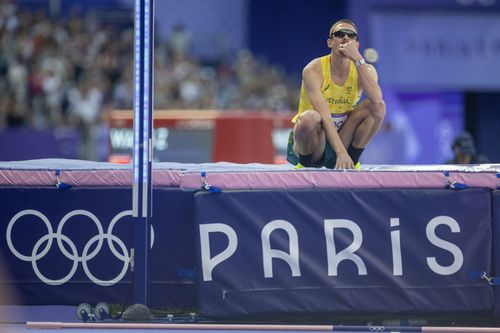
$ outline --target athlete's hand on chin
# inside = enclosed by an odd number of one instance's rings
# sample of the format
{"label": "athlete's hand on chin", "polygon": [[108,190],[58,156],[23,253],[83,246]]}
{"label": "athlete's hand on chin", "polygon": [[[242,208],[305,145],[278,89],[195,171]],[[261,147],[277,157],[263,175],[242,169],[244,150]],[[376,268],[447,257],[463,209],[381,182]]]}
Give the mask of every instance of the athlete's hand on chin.
{"label": "athlete's hand on chin", "polygon": [[346,57],[352,59],[355,57],[356,49],[356,48],[355,44],[351,41],[348,42],[343,44],[340,44],[337,48],[339,52],[340,53]]}

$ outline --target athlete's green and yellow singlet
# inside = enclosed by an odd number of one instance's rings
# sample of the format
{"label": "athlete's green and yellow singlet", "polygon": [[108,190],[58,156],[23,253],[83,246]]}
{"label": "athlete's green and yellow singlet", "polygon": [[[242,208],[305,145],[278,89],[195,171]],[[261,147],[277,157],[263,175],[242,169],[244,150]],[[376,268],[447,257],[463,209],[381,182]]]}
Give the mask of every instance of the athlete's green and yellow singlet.
{"label": "athlete's green and yellow singlet", "polygon": [[[349,75],[344,85],[341,86],[334,84],[331,78],[331,68],[330,55],[328,55],[320,58],[321,62],[323,77],[324,78],[321,90],[322,93],[331,113],[332,120],[338,131],[340,129],[346,120],[349,112],[351,112],[358,102],[360,98],[361,94],[358,88],[358,72],[353,62],[351,62]],[[297,115],[293,118],[292,122],[295,123],[300,113],[314,109],[306,92],[303,84],[302,83],[299,105],[299,109]]]}

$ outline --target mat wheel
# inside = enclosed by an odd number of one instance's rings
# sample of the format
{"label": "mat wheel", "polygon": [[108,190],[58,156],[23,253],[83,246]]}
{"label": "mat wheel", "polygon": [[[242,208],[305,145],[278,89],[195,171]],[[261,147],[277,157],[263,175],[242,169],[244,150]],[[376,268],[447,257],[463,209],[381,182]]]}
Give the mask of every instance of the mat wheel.
{"label": "mat wheel", "polygon": [[111,318],[110,312],[110,308],[107,302],[100,302],[95,306],[94,311],[95,316],[100,320],[103,320]]}
{"label": "mat wheel", "polygon": [[92,319],[93,319],[93,308],[87,303],[83,303],[79,304],[76,310],[76,315],[80,321],[86,322]]}

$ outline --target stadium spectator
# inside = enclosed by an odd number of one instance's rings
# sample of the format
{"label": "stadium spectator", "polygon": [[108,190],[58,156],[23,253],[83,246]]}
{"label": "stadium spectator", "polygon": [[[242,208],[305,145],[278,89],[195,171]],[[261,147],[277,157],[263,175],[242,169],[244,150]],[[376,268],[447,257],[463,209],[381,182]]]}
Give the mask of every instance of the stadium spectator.
{"label": "stadium spectator", "polygon": [[[88,136],[92,133],[91,128],[106,118],[101,116],[103,105],[115,109],[133,109],[134,69],[134,34],[131,22],[125,27],[99,21],[95,16],[84,15],[75,8],[67,18],[48,18],[43,10],[28,11],[11,4],[0,4],[0,88],[13,96],[0,102],[0,126],[32,126],[44,128],[53,128],[77,125],[82,137],[89,144]],[[203,63],[203,59],[194,59],[191,53],[191,33],[180,23],[166,41],[157,41],[155,48],[155,109],[262,109],[271,111],[292,110],[297,108],[298,83],[290,80],[283,72],[252,55],[248,50],[242,51],[233,64],[226,61]],[[86,153],[81,158],[94,159]]]}
{"label": "stadium spectator", "polygon": [[476,164],[487,163],[488,159],[483,155],[478,153],[472,136],[469,132],[463,132],[455,138],[451,147],[453,151],[454,155],[453,159],[446,161],[447,164]]}

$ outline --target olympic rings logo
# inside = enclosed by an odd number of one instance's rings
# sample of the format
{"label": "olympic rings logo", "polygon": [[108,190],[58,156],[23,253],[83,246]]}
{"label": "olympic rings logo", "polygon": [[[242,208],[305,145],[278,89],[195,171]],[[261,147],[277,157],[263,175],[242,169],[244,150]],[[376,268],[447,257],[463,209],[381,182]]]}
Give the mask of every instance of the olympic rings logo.
{"label": "olympic rings logo", "polygon": [[[115,284],[121,280],[126,273],[130,263],[131,257],[126,246],[121,239],[113,234],[113,229],[118,221],[125,216],[132,216],[132,211],[128,210],[118,213],[111,221],[106,232],[103,231],[103,226],[97,217],[92,213],[86,210],[74,210],[65,215],[60,221],[56,232],[54,232],[51,224],[47,217],[42,213],[36,210],[26,209],[16,214],[10,221],[7,228],[6,235],[8,247],[15,256],[20,259],[27,262],[31,262],[34,272],[39,279],[49,285],[61,285],[69,281],[75,274],[80,261],[86,275],[93,283],[103,286],[110,286]],[[18,220],[26,215],[32,215],[39,218],[45,225],[47,229],[47,233],[38,240],[33,247],[31,255],[25,255],[19,252],[13,244],[12,237],[12,231],[13,227]],[[73,264],[68,274],[60,279],[54,280],[47,278],[40,272],[37,261],[43,258],[50,250],[54,239],[56,240],[59,249],[65,257],[73,261]],[[108,280],[101,280],[91,273],[88,266],[88,262],[97,256],[101,249],[105,239],[110,250],[115,257],[124,263],[118,275],[112,279]],[[86,216],[96,225],[98,234],[94,236],[86,243],[80,256],[75,244],[70,238],[63,234],[63,229],[67,221],[78,215]],[[151,247],[153,246],[154,240],[154,231],[151,225]],[[91,252],[90,250],[95,242],[97,244]],[[69,247],[69,252],[63,243]],[[115,247],[115,242],[118,246],[119,250]],[[45,242],[45,247],[41,248]]]}

